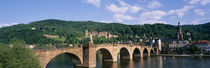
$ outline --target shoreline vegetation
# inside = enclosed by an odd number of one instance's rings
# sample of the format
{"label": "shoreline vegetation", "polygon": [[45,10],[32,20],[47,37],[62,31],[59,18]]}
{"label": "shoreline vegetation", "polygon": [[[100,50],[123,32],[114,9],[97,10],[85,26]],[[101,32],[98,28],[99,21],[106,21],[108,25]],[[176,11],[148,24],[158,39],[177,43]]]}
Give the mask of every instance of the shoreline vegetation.
{"label": "shoreline vegetation", "polygon": [[23,41],[21,40],[13,39],[11,43],[10,41],[10,44],[1,44],[0,42],[0,68],[41,68],[41,66],[37,56],[36,57],[32,50],[24,46],[25,45]]}

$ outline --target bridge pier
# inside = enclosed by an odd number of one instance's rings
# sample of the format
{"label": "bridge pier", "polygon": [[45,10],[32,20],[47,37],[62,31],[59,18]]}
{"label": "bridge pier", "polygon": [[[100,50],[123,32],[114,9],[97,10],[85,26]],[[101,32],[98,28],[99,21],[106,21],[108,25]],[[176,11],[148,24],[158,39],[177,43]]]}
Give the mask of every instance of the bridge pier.
{"label": "bridge pier", "polygon": [[129,59],[133,59],[133,54],[132,56],[131,54]]}
{"label": "bridge pier", "polygon": [[157,48],[155,54],[158,55],[159,55],[159,50]]}
{"label": "bridge pier", "polygon": [[150,53],[148,53],[148,57],[150,57]]}
{"label": "bridge pier", "polygon": [[112,62],[117,62],[118,60],[118,52],[117,54],[113,54],[113,58],[112,56],[113,60]]}
{"label": "bridge pier", "polygon": [[96,67],[96,47],[92,46],[94,47],[85,47],[83,48],[84,50],[83,54],[84,52],[83,59],[84,59],[83,62],[84,62],[83,66],[86,67]]}
{"label": "bridge pier", "polygon": [[143,51],[140,55],[141,58],[143,58]]}
{"label": "bridge pier", "polygon": [[144,55],[143,50],[145,49],[140,48],[140,56],[142,59]]}
{"label": "bridge pier", "polygon": [[[133,52],[135,48],[130,48],[129,50],[128,48],[129,55],[129,59],[133,59]],[[131,45],[131,47],[132,47],[132,46]]]}
{"label": "bridge pier", "polygon": [[148,57],[150,57],[150,55],[151,49],[148,49]]}

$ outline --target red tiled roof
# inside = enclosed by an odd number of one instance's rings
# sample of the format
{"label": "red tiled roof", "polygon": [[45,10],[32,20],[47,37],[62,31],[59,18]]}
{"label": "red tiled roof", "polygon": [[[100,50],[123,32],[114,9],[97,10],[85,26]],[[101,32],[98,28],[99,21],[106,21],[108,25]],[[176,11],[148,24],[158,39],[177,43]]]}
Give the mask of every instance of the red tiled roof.
{"label": "red tiled roof", "polygon": [[200,40],[202,41],[196,41],[192,43],[203,44],[210,44],[210,41],[204,40]]}

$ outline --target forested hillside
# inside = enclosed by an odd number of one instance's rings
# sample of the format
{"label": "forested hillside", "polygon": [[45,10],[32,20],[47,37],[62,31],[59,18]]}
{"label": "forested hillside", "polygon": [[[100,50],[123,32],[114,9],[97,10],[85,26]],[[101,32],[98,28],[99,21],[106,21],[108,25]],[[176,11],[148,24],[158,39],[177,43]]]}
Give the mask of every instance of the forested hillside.
{"label": "forested hillside", "polygon": [[[22,40],[27,44],[40,44],[38,45],[52,44],[56,43],[58,44],[62,43],[73,44],[78,44],[87,43],[88,38],[84,38],[85,30],[87,29],[90,31],[99,31],[97,32],[105,31],[109,32],[112,34],[120,36],[117,38],[113,38],[109,39],[94,37],[94,42],[99,43],[107,42],[126,41],[130,40],[135,41],[137,41],[144,36],[149,37],[153,37],[170,38],[175,39],[176,37],[176,26],[167,24],[154,24],[134,25],[128,25],[117,23],[108,23],[110,24],[105,23],[89,21],[67,21],[51,19],[47,19],[49,20],[45,20],[32,22],[28,24],[20,24],[8,27],[6,27],[0,28],[0,43],[7,44],[13,39],[17,39]],[[185,40],[186,39],[190,37],[191,37],[193,41],[198,40],[210,40],[210,23],[205,23],[207,24],[191,25],[183,25],[182,27]],[[44,36],[43,35],[43,34],[56,35],[60,36],[58,37],[60,38],[48,38]],[[191,33],[188,36],[187,33]]]}

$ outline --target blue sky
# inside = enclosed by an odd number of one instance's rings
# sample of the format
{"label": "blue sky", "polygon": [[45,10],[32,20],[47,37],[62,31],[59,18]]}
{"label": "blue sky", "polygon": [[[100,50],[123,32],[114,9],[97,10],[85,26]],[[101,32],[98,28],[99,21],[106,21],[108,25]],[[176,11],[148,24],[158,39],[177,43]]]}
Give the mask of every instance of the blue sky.
{"label": "blue sky", "polygon": [[85,21],[89,20],[108,23],[115,22],[134,25],[135,24],[143,24],[147,23],[151,24],[156,23],[163,23],[176,25],[179,20],[182,24],[202,24],[210,21],[210,0],[0,0],[0,27],[12,25],[20,23],[29,23],[29,22],[42,20],[49,19],[58,19],[70,21]]}

